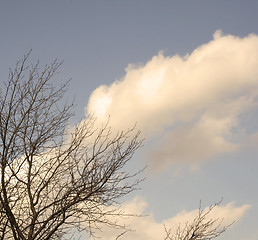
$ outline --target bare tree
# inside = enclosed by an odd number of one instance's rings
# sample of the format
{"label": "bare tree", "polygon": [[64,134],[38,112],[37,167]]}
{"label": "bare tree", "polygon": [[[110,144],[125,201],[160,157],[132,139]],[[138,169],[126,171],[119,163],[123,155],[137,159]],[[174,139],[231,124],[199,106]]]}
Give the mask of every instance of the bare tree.
{"label": "bare tree", "polygon": [[214,209],[217,206],[221,203],[221,201],[212,205],[206,210],[202,210],[201,207],[201,203],[200,205],[197,216],[194,218],[192,222],[186,222],[183,227],[179,225],[174,233],[172,233],[172,229],[168,229],[164,225],[166,235],[164,239],[165,240],[209,240],[215,238],[219,236],[226,231],[228,227],[229,227],[234,223],[232,223],[228,225],[223,225],[223,219],[211,219],[210,214]]}
{"label": "bare tree", "polygon": [[94,117],[89,117],[74,127],[69,127],[69,120],[72,116],[71,109],[72,105],[65,104],[61,107],[68,83],[56,88],[50,81],[60,66],[58,62],[45,66],[40,72],[39,63],[27,66],[28,53],[10,72],[8,80],[0,94],[0,239],[31,240],[60,239],[73,228],[80,230],[86,230],[91,234],[100,222],[117,228],[117,223],[110,221],[108,216],[124,214],[109,206],[116,205],[121,197],[127,194],[135,189],[140,180],[135,177],[138,173],[128,174],[123,168],[141,145],[140,134],[132,129],[114,134],[107,124],[95,129]]}

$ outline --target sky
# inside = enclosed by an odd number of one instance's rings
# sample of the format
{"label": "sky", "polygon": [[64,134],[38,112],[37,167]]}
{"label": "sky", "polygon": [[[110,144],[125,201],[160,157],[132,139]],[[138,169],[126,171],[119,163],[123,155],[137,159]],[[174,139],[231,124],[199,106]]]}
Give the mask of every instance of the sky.
{"label": "sky", "polygon": [[[147,170],[142,174],[146,179],[141,185],[141,189],[128,196],[122,207],[126,210],[137,213],[142,212],[148,217],[125,220],[136,230],[125,235],[124,239],[151,240],[162,239],[164,232],[163,223],[174,228],[180,223],[193,218],[201,200],[203,208],[223,199],[222,204],[214,212],[215,216],[223,217],[226,223],[236,222],[219,239],[258,240],[258,191],[257,162],[258,126],[258,2],[254,0],[197,0],[193,1],[155,0],[43,0],[0,0],[0,78],[7,81],[9,69],[31,49],[30,62],[39,60],[43,66],[57,59],[64,62],[54,81],[61,83],[72,78],[68,92],[69,99],[75,99],[76,106],[73,124],[77,123],[93,111],[99,122],[105,121],[110,115],[110,125],[115,129],[126,129],[136,123],[145,138],[144,146],[136,153],[127,170],[137,170],[147,165]],[[107,240],[115,238],[117,233],[109,228],[98,234]]]}

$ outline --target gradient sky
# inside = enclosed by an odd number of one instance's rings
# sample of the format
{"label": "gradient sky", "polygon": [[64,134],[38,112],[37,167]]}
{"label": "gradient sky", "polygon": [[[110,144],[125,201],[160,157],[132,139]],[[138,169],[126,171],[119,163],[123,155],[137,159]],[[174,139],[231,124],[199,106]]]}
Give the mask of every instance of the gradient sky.
{"label": "gradient sky", "polygon": [[[115,128],[126,128],[136,122],[146,138],[145,145],[135,156],[128,168],[136,170],[148,164],[145,174],[146,179],[141,189],[128,197],[125,208],[135,212],[143,211],[150,216],[129,221],[137,231],[128,235],[123,239],[162,239],[162,223],[175,227],[176,221],[191,218],[192,211],[198,208],[200,199],[204,208],[223,198],[222,206],[218,210],[218,215],[225,217],[225,221],[237,221],[220,239],[258,240],[258,179],[257,175],[258,165],[257,159],[258,127],[258,0],[197,0],[193,1],[153,0],[102,0],[0,0],[0,76],[3,81],[7,79],[9,69],[32,48],[31,62],[39,59],[42,65],[57,59],[64,62],[55,80],[61,82],[72,78],[68,94],[76,103],[74,123],[80,121],[88,111],[94,111],[100,121],[111,115],[111,124]],[[106,240],[113,239],[116,233],[109,230],[102,233]]]}

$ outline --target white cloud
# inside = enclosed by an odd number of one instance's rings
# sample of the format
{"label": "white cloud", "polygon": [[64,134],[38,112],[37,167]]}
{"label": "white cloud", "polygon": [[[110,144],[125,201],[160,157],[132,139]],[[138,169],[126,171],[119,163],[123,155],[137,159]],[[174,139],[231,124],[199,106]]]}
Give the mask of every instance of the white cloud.
{"label": "white cloud", "polygon": [[[164,227],[164,223],[167,228],[172,228],[172,231],[176,229],[179,223],[183,225],[187,222],[191,222],[197,215],[198,209],[191,211],[183,211],[175,216],[167,219],[161,222],[156,221],[154,217],[153,213],[149,212],[147,216],[143,217],[132,217],[124,219],[124,223],[131,226],[134,231],[128,232],[124,235],[122,239],[127,240],[131,239],[144,240],[155,240],[162,239],[165,234]],[[223,219],[223,224],[226,225],[231,224],[232,222],[240,219],[250,207],[250,205],[243,205],[237,208],[233,202],[232,202],[226,205],[215,207],[209,215],[208,219]],[[146,214],[147,204],[142,198],[136,197],[132,201],[128,202],[122,206],[122,210],[133,213],[138,214],[142,213]],[[98,233],[98,236],[103,238],[106,240],[114,240],[122,232],[108,227],[103,227],[101,233]]]}
{"label": "white cloud", "polygon": [[[101,86],[92,93],[86,111],[94,112],[99,121],[104,121],[110,115],[110,123],[114,128],[122,129],[132,126],[136,121],[138,126],[148,138],[163,136],[157,139],[157,147],[153,150],[152,157],[153,162],[163,167],[176,162],[199,162],[217,154],[234,151],[238,148],[238,142],[232,141],[235,137],[245,133],[245,126],[239,125],[239,115],[249,110],[256,105],[258,90],[258,35],[250,35],[244,38],[228,35],[222,35],[221,31],[217,31],[212,41],[197,48],[190,54],[184,57],[177,56],[165,56],[161,53],[154,57],[144,65],[139,66],[129,65],[123,78],[109,86]],[[156,158],[157,154],[162,157]]]}

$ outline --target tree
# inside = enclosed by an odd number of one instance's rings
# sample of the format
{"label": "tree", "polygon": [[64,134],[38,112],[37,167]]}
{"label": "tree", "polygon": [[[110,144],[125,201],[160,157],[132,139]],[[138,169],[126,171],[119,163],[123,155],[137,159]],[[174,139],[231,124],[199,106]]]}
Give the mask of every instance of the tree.
{"label": "tree", "polygon": [[72,115],[71,111],[72,105],[64,104],[60,107],[61,103],[64,103],[63,98],[68,86],[68,82],[59,87],[55,87],[50,81],[56,73],[61,64],[56,61],[40,70],[39,61],[34,65],[27,66],[28,54],[10,71],[8,80],[0,94],[0,239],[30,240],[61,239],[70,229],[87,230],[91,235],[100,222],[117,228],[118,224],[109,220],[108,216],[124,214],[114,208],[109,207],[118,203],[120,198],[134,190],[140,181],[135,176],[139,173],[128,174],[123,168],[132,157],[136,150],[140,147],[142,142],[139,138],[139,132],[134,131],[134,128],[114,134],[107,123],[97,128],[94,124],[94,117],[88,117],[74,127],[69,126],[69,121]]}
{"label": "tree", "polygon": [[221,201],[212,205],[206,210],[202,210],[201,207],[201,203],[198,211],[197,216],[194,218],[192,222],[186,222],[182,228],[179,224],[175,232],[176,233],[172,233],[172,229],[167,229],[165,225],[164,227],[166,235],[164,239],[165,240],[209,240],[215,238],[219,236],[226,231],[228,227],[229,227],[234,223],[232,223],[228,225],[223,225],[223,219],[217,219],[219,218],[214,219],[210,217],[210,214],[214,209],[217,206],[221,203]]}

